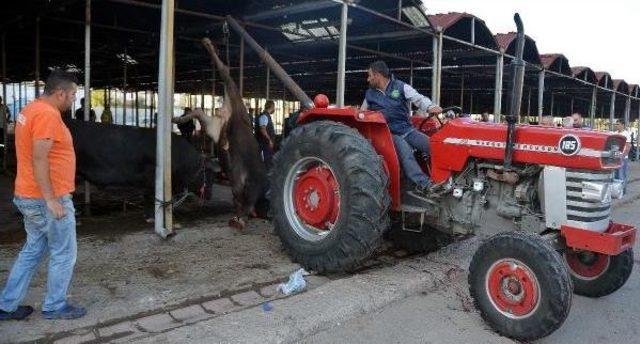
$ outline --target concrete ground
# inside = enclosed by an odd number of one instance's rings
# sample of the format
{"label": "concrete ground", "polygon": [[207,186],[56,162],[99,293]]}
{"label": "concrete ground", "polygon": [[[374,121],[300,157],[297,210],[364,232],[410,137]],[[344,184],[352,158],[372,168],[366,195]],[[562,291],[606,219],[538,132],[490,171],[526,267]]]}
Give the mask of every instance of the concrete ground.
{"label": "concrete ground", "polygon": [[[227,226],[228,214],[220,214],[192,220],[194,213],[187,211],[176,214],[186,226],[172,240],[164,241],[155,236],[148,225],[145,229],[110,228],[107,232],[79,230],[79,254],[70,300],[89,307],[89,316],[75,321],[44,321],[37,313],[24,322],[0,322],[0,343],[31,342],[82,343],[130,342],[151,343],[337,343],[410,343],[511,342],[490,330],[473,307],[466,282],[469,260],[480,242],[475,237],[460,241],[431,254],[404,257],[405,253],[387,248],[371,261],[367,269],[352,275],[308,276],[309,288],[301,294],[285,297],[276,292],[276,286],[298,267],[285,254],[269,223],[259,220],[252,221],[246,234],[241,234]],[[599,299],[574,296],[573,307],[566,324],[541,343],[636,342],[640,310],[640,274],[636,268],[627,284],[615,294]],[[616,203],[613,216],[617,221],[640,226],[635,208],[640,204],[640,166],[633,163],[630,190],[625,200]],[[5,281],[12,262],[20,247],[18,242],[0,242],[0,281]],[[44,266],[34,279],[26,301],[39,311],[46,279]],[[121,227],[137,223],[134,219],[121,222]]]}
{"label": "concrete ground", "polygon": [[[181,341],[196,343],[404,343],[499,343],[514,342],[495,333],[485,324],[476,310],[468,293],[467,270],[471,256],[479,244],[479,239],[470,238],[428,255],[406,257],[393,266],[370,269],[362,273],[333,281],[297,296],[273,302],[273,310],[266,312],[259,307],[160,333],[135,341],[145,343],[173,343]],[[575,296],[569,317],[561,328],[538,343],[599,343],[604,342],[637,343],[640,308],[640,271],[636,268],[625,286],[612,295],[597,299]],[[626,198],[615,203],[613,214],[617,221],[640,226],[640,218],[636,216],[640,198],[640,165],[633,164],[629,189]],[[640,244],[635,244],[635,263],[640,262]]]}

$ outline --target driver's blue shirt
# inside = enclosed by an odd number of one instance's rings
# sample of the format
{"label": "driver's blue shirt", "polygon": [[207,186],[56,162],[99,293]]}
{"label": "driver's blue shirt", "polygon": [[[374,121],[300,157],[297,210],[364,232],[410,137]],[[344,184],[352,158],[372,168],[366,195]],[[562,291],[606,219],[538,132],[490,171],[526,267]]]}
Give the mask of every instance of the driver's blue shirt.
{"label": "driver's blue shirt", "polygon": [[410,103],[416,105],[420,111],[425,112],[429,110],[433,105],[430,99],[420,94],[411,86],[395,78],[391,78],[388,83],[384,91],[379,89],[369,88],[366,92],[364,101],[362,105],[363,110],[369,110],[380,111],[385,118],[392,134],[403,136],[410,132],[413,128],[409,118],[410,114]]}

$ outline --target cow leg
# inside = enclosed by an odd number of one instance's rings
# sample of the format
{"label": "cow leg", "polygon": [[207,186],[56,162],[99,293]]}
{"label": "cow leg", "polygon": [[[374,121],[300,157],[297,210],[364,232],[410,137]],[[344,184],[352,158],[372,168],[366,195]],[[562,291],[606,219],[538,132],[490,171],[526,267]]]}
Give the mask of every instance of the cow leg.
{"label": "cow leg", "polygon": [[246,222],[241,215],[243,211],[243,198],[240,193],[237,197],[235,191],[233,198],[235,208],[235,212],[236,216],[233,217],[229,220],[228,225],[241,231],[245,230]]}
{"label": "cow leg", "polygon": [[154,223],[155,217],[154,200],[154,196],[151,194],[147,192],[146,191],[143,195],[143,214],[146,222],[149,223]]}
{"label": "cow leg", "polygon": [[234,200],[234,204],[236,212],[236,216],[229,221],[229,225],[240,230],[245,230],[247,215],[246,208],[247,200],[245,197],[245,192],[246,173],[241,165],[231,163],[231,178],[232,192]]}

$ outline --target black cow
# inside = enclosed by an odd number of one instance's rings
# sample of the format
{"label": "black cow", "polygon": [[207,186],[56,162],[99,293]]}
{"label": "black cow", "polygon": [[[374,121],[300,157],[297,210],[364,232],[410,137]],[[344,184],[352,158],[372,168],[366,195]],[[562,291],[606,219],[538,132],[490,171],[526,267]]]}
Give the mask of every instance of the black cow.
{"label": "black cow", "polygon": [[[72,135],[77,160],[76,164],[77,174],[97,187],[129,187],[143,189],[145,197],[145,215],[148,219],[153,217],[153,208],[156,156],[156,132],[152,129],[130,127],[80,121],[67,121],[67,125]],[[174,134],[172,138],[172,189],[174,195],[186,190],[193,192],[206,198],[210,198],[212,185],[216,168],[213,162],[203,156],[188,142],[183,138]]]}

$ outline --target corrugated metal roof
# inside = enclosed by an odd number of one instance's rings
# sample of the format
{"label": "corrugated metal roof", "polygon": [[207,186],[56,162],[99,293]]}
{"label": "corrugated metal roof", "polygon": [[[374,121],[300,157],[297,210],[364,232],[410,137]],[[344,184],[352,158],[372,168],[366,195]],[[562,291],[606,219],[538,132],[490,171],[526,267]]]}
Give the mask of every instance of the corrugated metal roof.
{"label": "corrugated metal roof", "polygon": [[621,79],[613,79],[613,88],[615,91],[619,91],[619,92],[628,94],[629,90],[628,85],[625,80]]}
{"label": "corrugated metal roof", "polygon": [[[499,33],[494,36],[494,38],[500,49],[511,55],[515,55],[515,46],[517,33],[513,32],[506,33]],[[524,60],[530,63],[541,65],[540,57],[535,40],[525,34]]]}
{"label": "corrugated metal roof", "polygon": [[576,67],[572,67],[571,69],[572,73],[572,76],[586,81],[595,83],[597,80],[595,74],[595,73],[591,68],[584,66],[580,66]]}
{"label": "corrugated metal roof", "polygon": [[563,74],[572,76],[572,72],[569,63],[568,59],[562,54],[555,53],[553,54],[541,54],[540,57],[542,64],[546,69],[553,70],[559,72]]}

